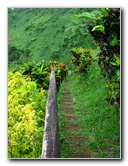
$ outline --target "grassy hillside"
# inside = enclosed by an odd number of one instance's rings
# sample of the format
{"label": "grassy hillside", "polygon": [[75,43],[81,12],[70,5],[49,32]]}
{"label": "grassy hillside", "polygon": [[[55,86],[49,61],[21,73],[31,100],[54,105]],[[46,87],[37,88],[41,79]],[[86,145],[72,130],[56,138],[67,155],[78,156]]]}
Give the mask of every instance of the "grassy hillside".
{"label": "grassy hillside", "polygon": [[[16,9],[9,9],[8,14],[8,32],[9,46],[14,46],[21,50],[29,50],[31,56],[34,61],[39,61],[43,59],[46,60],[57,60],[62,61],[66,63],[70,66],[69,60],[71,57],[71,51],[70,53],[71,48],[77,46],[81,46],[89,48],[95,47],[95,44],[91,37],[87,32],[85,22],[89,22],[92,21],[92,16],[100,11],[98,9],[70,8],[39,8],[35,9],[31,8],[18,8]],[[8,55],[11,56],[13,55]]]}

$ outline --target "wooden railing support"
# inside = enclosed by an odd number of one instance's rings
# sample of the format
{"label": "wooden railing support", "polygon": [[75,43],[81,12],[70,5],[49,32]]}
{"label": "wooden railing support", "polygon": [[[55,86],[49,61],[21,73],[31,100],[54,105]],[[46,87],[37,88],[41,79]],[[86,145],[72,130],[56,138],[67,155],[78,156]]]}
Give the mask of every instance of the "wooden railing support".
{"label": "wooden railing support", "polygon": [[51,71],[50,81],[49,86],[48,97],[46,107],[45,123],[44,128],[43,144],[42,153],[42,158],[58,158],[60,157],[59,146],[59,142],[58,125],[58,114],[57,99],[56,88],[55,71]]}

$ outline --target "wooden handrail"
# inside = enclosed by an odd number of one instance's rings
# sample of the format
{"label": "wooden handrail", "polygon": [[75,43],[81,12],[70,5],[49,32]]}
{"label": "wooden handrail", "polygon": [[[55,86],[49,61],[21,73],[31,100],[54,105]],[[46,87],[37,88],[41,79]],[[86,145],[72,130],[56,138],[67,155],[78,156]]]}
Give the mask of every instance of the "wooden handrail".
{"label": "wooden handrail", "polygon": [[49,86],[48,97],[46,107],[45,123],[44,128],[43,144],[42,153],[42,158],[58,158],[60,157],[59,146],[59,142],[58,125],[58,114],[57,99],[56,88],[55,71],[51,71],[50,81]]}

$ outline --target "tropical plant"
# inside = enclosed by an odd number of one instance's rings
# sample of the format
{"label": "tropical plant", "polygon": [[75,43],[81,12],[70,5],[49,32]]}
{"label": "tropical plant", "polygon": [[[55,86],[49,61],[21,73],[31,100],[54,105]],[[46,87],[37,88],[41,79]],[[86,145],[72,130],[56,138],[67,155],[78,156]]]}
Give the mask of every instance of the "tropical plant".
{"label": "tropical plant", "polygon": [[55,70],[56,71],[55,76],[56,78],[57,88],[59,88],[60,84],[65,77],[66,77],[68,69],[64,63],[55,61],[51,61],[45,62],[42,60],[42,61],[37,63],[33,62],[32,64],[24,64],[21,68],[23,72],[21,73],[24,75],[29,75],[31,78],[31,80],[36,81],[38,86],[38,88],[42,87],[47,90],[48,90],[49,82],[51,71],[51,70]]}
{"label": "tropical plant", "polygon": [[46,98],[46,94],[45,90],[41,89],[40,88],[40,92],[37,88],[37,84],[35,82],[31,81],[30,77],[22,76],[23,75],[19,72],[14,72],[16,73],[9,72],[8,75],[8,157],[11,158],[41,158],[42,142],[43,131],[44,121],[45,112]]}
{"label": "tropical plant", "polygon": [[120,107],[120,9],[116,8],[102,8],[102,12],[99,16],[94,18],[94,20],[95,24],[91,25],[92,24],[88,25],[88,28],[90,32],[94,39],[94,40],[98,41],[100,48],[101,52],[97,54],[98,58],[98,63],[101,69],[102,74],[108,79],[108,84],[107,86],[110,91],[110,93],[108,97],[107,98],[112,104],[116,105],[116,108],[119,109]]}
{"label": "tropical plant", "polygon": [[75,67],[75,72],[79,72],[85,74],[87,73],[89,67],[94,60],[92,56],[90,54],[91,50],[89,49],[85,49],[81,47],[76,48],[75,46],[71,51],[73,55],[74,55],[71,59],[72,62]]}

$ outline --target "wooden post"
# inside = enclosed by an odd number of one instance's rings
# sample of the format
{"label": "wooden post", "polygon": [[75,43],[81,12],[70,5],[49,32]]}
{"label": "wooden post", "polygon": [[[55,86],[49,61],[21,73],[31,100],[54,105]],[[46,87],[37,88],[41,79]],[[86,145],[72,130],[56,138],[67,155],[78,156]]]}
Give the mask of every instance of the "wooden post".
{"label": "wooden post", "polygon": [[49,86],[48,97],[46,107],[45,123],[44,130],[43,144],[42,153],[42,158],[58,158],[60,157],[59,150],[59,142],[58,125],[58,114],[57,99],[56,88],[55,71],[51,71],[50,81]]}

